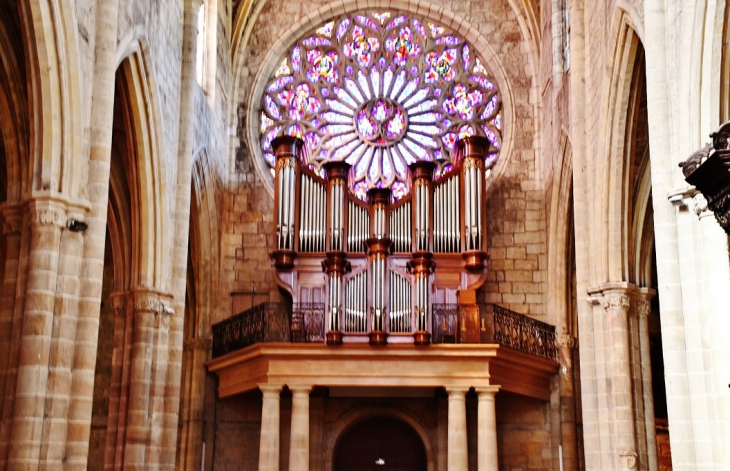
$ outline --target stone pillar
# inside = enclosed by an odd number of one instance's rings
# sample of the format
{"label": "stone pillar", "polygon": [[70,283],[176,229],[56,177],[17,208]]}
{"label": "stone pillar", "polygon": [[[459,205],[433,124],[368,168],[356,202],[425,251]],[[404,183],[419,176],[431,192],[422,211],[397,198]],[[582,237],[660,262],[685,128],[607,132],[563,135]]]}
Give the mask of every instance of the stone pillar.
{"label": "stone pillar", "polygon": [[607,332],[610,345],[607,349],[608,358],[607,375],[610,380],[608,392],[611,396],[609,400],[611,419],[612,424],[607,426],[613,428],[613,469],[634,469],[638,458],[634,418],[633,392],[630,360],[631,356],[628,325],[628,316],[630,305],[630,297],[627,289],[608,289],[603,292],[603,305],[607,318]]}
{"label": "stone pillar", "polygon": [[290,384],[289,388],[292,394],[292,407],[289,460],[289,471],[309,471],[309,432],[310,428],[309,411],[309,396],[312,386],[291,386]]}
{"label": "stone pillar", "polygon": [[8,464],[8,469],[18,469],[26,467],[37,467],[40,458],[47,390],[57,284],[61,233],[65,220],[65,209],[55,201],[45,198],[31,202],[30,252],[29,256],[27,285],[21,335],[14,408]]}
{"label": "stone pillar", "polygon": [[565,471],[573,471],[578,469],[578,446],[576,428],[576,402],[575,379],[574,352],[577,345],[577,338],[569,334],[562,334],[557,336],[556,343],[558,348],[560,367],[559,385],[560,435],[560,445],[562,445],[562,466]]}
{"label": "stone pillar", "polygon": [[487,388],[481,388],[477,389],[478,399],[478,434],[477,438],[478,458],[478,471],[499,471],[498,452],[497,427],[495,404],[495,394],[499,391],[499,386],[492,386]]}
{"label": "stone pillar", "polygon": [[23,248],[27,249],[27,240],[23,241],[23,214],[28,210],[18,205],[3,207],[3,230],[5,237],[6,246],[4,267],[0,267],[4,272],[0,303],[0,365],[0,469],[5,469],[14,407],[18,357],[20,345],[19,340],[22,326],[22,297],[17,296],[18,290],[24,293],[22,263],[20,258]]}
{"label": "stone pillar", "polygon": [[651,305],[650,301],[654,294],[649,290],[641,290],[637,297],[637,303],[636,310],[638,319],[639,347],[644,410],[644,422],[647,446],[647,464],[646,468],[650,471],[658,471],[658,463],[654,407],[653,400],[652,372],[651,367],[649,329],[648,318],[651,312]]}
{"label": "stone pillar", "polygon": [[465,395],[469,388],[463,387],[447,387],[448,399],[448,471],[463,471],[468,469],[467,431]]}
{"label": "stone pillar", "polygon": [[279,471],[280,447],[280,393],[283,386],[275,385],[262,384],[258,386],[263,393],[259,457],[259,471]]}

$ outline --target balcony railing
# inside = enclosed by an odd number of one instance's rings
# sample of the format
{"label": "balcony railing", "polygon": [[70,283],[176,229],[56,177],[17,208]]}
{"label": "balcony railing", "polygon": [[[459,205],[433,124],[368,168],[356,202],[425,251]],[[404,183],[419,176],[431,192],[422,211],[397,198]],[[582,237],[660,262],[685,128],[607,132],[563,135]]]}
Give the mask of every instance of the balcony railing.
{"label": "balcony railing", "polygon": [[292,306],[282,303],[262,303],[241,313],[212,326],[213,340],[213,357],[215,358],[260,342],[278,342],[315,343],[324,342],[325,307],[323,303],[299,303]]}
{"label": "balcony railing", "polygon": [[482,304],[465,305],[451,304],[434,304],[432,308],[433,316],[433,324],[432,339],[433,343],[493,343],[540,357],[556,360],[557,356],[555,333],[555,327],[545,323],[496,305]]}
{"label": "balcony railing", "polygon": [[[432,343],[441,344],[455,343],[466,344],[497,344],[540,357],[556,360],[555,327],[496,305],[480,304],[465,305],[451,304],[433,304],[432,309]],[[213,357],[215,358],[260,342],[325,343],[325,305],[321,303],[301,303],[291,306],[281,303],[263,303],[212,326],[213,334]]]}

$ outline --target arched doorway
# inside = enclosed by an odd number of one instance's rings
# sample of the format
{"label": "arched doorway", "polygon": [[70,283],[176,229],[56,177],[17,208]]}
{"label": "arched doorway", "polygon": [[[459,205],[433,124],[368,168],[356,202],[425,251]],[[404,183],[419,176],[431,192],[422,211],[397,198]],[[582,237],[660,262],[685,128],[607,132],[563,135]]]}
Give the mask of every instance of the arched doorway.
{"label": "arched doorway", "polygon": [[427,459],[425,447],[419,435],[407,424],[395,418],[389,417],[372,417],[359,422],[344,432],[338,441],[334,455],[334,471],[427,471]]}

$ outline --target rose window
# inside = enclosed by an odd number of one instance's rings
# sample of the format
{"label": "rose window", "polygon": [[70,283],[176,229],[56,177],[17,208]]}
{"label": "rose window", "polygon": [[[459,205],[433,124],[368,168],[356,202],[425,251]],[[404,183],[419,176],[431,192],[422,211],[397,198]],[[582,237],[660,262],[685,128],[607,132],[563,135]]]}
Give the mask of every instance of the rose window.
{"label": "rose window", "polygon": [[494,164],[501,145],[502,118],[500,97],[491,76],[479,58],[464,40],[438,25],[413,16],[386,11],[343,16],[312,31],[292,46],[265,87],[260,116],[261,148],[265,159],[271,167],[275,164],[270,142],[279,134],[288,134],[303,138],[307,147],[310,167],[319,174],[322,164],[331,160],[343,160],[353,165],[349,183],[355,194],[363,199],[369,187],[390,187],[396,199],[408,193],[408,164],[421,160],[435,161],[439,175],[451,168],[452,153],[457,138],[472,135],[486,136],[492,144],[487,166]]}

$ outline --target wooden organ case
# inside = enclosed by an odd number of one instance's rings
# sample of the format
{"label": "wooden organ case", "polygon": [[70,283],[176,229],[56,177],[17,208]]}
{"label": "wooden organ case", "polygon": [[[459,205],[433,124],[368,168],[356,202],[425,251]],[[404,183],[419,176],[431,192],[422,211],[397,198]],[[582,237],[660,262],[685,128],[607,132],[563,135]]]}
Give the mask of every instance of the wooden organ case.
{"label": "wooden organ case", "polygon": [[[372,187],[367,194],[367,201],[363,201],[350,192],[348,184],[349,164],[342,162],[327,162],[318,176],[305,162],[302,139],[281,135],[272,142],[276,157],[275,180],[274,249],[271,255],[279,285],[291,294],[294,303],[325,303],[327,343],[335,345],[345,342],[368,342],[372,345],[399,343],[430,344],[432,330],[441,327],[432,325],[431,306],[436,303],[475,303],[475,291],[484,283],[486,271],[486,239],[485,157],[494,150],[486,138],[473,136],[457,141],[453,168],[434,179],[435,163],[420,161],[410,165],[411,192],[396,202],[392,199],[390,189]],[[479,325],[461,330],[476,336],[474,342],[479,342]],[[470,321],[478,324],[479,318]]]}

